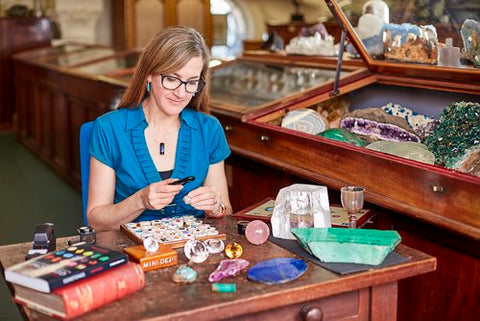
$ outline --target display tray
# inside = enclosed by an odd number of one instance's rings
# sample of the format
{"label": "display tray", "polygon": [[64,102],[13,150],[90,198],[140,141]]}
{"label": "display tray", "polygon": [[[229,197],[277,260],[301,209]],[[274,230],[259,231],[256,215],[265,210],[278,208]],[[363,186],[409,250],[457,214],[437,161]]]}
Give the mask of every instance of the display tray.
{"label": "display tray", "polygon": [[180,217],[166,218],[149,221],[144,221],[124,224],[120,226],[120,230],[126,234],[131,239],[138,244],[143,244],[142,236],[148,235],[155,238],[157,242],[164,245],[168,245],[172,248],[181,248],[190,239],[194,238],[200,240],[205,240],[213,238],[224,240],[226,239],[226,234],[221,232],[215,227],[199,219],[189,215]]}
{"label": "display tray", "polygon": [[[259,220],[270,223],[276,199],[269,197],[236,213],[232,214],[232,218],[240,220]],[[330,206],[331,220],[332,227],[348,227],[349,225],[348,214],[339,204],[333,204]],[[374,217],[375,211],[371,209],[362,209],[357,215],[357,226],[361,227]]]}

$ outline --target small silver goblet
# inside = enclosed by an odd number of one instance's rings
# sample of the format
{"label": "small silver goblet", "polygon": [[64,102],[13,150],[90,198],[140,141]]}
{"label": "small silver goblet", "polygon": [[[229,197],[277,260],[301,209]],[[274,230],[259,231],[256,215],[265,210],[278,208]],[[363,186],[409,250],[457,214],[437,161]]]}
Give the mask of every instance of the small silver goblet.
{"label": "small silver goblet", "polygon": [[349,218],[349,228],[357,228],[357,216],[356,218],[357,213],[361,211],[363,207],[364,203],[364,194],[365,188],[358,186],[346,186],[341,188],[341,199],[342,207],[347,211]]}

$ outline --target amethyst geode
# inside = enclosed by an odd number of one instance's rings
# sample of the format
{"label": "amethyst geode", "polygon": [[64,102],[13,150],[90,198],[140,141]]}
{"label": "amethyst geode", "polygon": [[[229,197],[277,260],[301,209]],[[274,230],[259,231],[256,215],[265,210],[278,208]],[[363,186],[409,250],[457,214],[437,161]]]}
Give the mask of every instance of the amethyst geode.
{"label": "amethyst geode", "polygon": [[407,141],[420,142],[420,138],[414,133],[412,128],[408,125],[404,119],[396,116],[390,115],[380,108],[369,108],[365,109],[355,110],[348,114],[341,120],[340,127],[348,130],[353,133],[365,136],[371,141],[379,140],[396,141],[396,142]]}

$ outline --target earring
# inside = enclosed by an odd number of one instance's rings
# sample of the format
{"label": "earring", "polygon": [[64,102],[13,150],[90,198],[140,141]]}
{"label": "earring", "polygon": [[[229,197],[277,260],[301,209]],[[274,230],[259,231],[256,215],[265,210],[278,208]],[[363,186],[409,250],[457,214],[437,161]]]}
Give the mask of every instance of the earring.
{"label": "earring", "polygon": [[147,91],[150,92],[151,86],[151,82],[147,82]]}
{"label": "earring", "polygon": [[192,93],[192,97],[195,97],[196,93],[194,93],[196,92]]}

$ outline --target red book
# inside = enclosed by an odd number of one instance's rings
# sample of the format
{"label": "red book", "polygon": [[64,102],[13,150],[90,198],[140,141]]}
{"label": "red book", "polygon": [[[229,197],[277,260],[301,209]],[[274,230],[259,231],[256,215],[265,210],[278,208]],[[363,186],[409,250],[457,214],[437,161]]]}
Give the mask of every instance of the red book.
{"label": "red book", "polygon": [[57,289],[50,293],[42,293],[29,288],[14,284],[16,302],[23,305],[48,315],[62,319],[69,319],[74,318],[135,292],[144,287],[145,283],[144,273],[139,264],[129,262],[118,267],[102,273]]}

